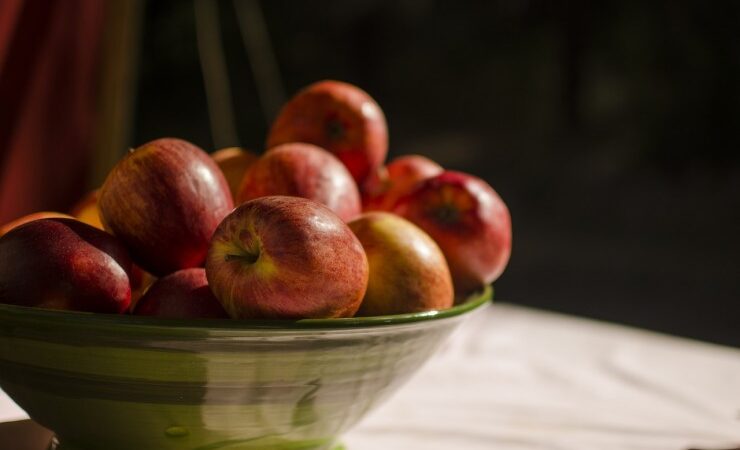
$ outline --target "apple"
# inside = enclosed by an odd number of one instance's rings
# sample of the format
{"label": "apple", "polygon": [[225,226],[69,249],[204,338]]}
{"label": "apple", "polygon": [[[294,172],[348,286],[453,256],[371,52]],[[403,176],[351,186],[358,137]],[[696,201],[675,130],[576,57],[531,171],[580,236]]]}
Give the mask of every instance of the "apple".
{"label": "apple", "polygon": [[162,276],[180,269],[200,266],[204,260],[212,234],[221,220],[233,209],[233,202],[226,180],[218,167],[208,154],[189,142],[171,138],[162,138],[150,142],[130,152],[113,168],[102,186],[99,201],[101,217],[105,227],[121,240],[131,252],[134,261],[145,270],[156,276]]}
{"label": "apple", "polygon": [[[70,212],[74,218],[78,220],[101,230],[104,230],[99,211],[98,204],[100,189],[96,189],[88,193],[71,208]],[[155,279],[152,275],[142,269],[137,264],[132,264],[130,275],[131,295],[131,307],[135,304],[149,286]]]}
{"label": "apple", "polygon": [[367,290],[357,315],[362,316],[386,315],[445,309],[451,307],[454,301],[453,286],[450,271],[442,251],[430,236],[412,223],[394,214],[385,212],[368,212],[347,224],[361,242],[367,255],[369,264],[369,278]]}
{"label": "apple", "polygon": [[348,168],[358,185],[362,185],[367,176],[384,162],[388,149],[388,135],[385,117],[379,105],[364,91],[354,85],[337,81],[327,80],[314,83],[300,91],[283,106],[272,126],[267,139],[267,148],[290,142],[304,142],[314,144],[335,154]]}
{"label": "apple", "polygon": [[249,201],[241,205],[225,218],[214,233],[205,268],[210,288],[232,318],[255,318],[288,319],[350,317],[356,312],[365,293],[369,273],[367,257],[359,240],[342,220],[327,207],[317,202],[298,197],[282,196],[266,196]]}
{"label": "apple", "polygon": [[223,173],[226,179],[233,197],[237,197],[239,187],[247,168],[255,161],[259,158],[259,156],[245,149],[238,147],[230,147],[216,151],[211,154],[212,159],[215,161]]}
{"label": "apple", "polygon": [[132,292],[131,297],[132,297],[129,309],[132,310],[140,299],[154,282],[158,280],[158,279],[148,272],[145,271],[135,264],[132,264],[130,283]]}
{"label": "apple", "polygon": [[50,211],[45,211],[41,212],[37,212],[26,215],[9,222],[5,224],[0,227],[0,237],[4,235],[13,229],[23,224],[33,221],[46,218],[74,218],[71,216],[63,213]]}
{"label": "apple", "polygon": [[83,222],[102,230],[104,228],[100,218],[100,215],[98,206],[98,202],[100,190],[96,189],[87,194],[72,207],[70,214],[74,217]]}
{"label": "apple", "polygon": [[363,198],[363,211],[370,211],[377,210],[384,211],[391,211],[399,199],[413,190],[419,182],[443,172],[443,167],[430,159],[420,155],[405,155],[395,158],[385,166],[384,170],[378,170],[366,180]]}
{"label": "apple", "polygon": [[456,294],[465,295],[495,281],[505,269],[511,253],[512,235],[510,213],[502,199],[484,180],[461,172],[447,171],[422,181],[414,191],[400,199],[393,211],[410,220],[429,234],[437,243],[444,253],[451,271]]}
{"label": "apple", "polygon": [[332,154],[314,145],[302,143],[290,143],[273,147],[249,167],[244,176],[237,198],[238,203],[269,195],[284,195],[302,197],[324,204],[345,221],[350,220],[361,213],[361,201],[357,185],[344,165]]}
{"label": "apple", "polygon": [[122,313],[128,308],[131,298],[129,279],[131,261],[125,248],[114,236],[74,219],[53,218],[36,220],[17,227],[0,238],[0,303],[55,309],[61,309],[108,313]]}
{"label": "apple", "polygon": [[[88,193],[71,208],[70,212],[74,218],[78,220],[101,230],[104,230],[99,211],[98,204],[100,189],[96,189]],[[131,308],[135,304],[149,286],[155,279],[152,275],[142,269],[137,264],[132,264],[130,275],[131,295]]]}
{"label": "apple", "polygon": [[132,314],[137,315],[156,316],[166,318],[177,318],[181,319],[198,318],[228,318],[226,312],[209,288],[204,268],[190,268],[177,271],[157,280],[150,287],[133,308]]}

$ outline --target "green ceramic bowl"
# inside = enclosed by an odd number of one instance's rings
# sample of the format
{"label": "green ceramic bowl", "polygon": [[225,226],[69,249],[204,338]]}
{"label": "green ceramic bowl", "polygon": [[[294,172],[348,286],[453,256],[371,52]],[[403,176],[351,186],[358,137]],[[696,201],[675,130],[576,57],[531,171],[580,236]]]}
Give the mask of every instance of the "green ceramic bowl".
{"label": "green ceramic bowl", "polygon": [[417,370],[464,317],[479,309],[492,297],[489,289],[448,310],[380,317],[297,321],[247,321],[213,320],[188,321],[57,311],[0,305],[0,386],[36,421],[56,432],[64,449],[95,450],[246,450],[331,449],[341,435]]}

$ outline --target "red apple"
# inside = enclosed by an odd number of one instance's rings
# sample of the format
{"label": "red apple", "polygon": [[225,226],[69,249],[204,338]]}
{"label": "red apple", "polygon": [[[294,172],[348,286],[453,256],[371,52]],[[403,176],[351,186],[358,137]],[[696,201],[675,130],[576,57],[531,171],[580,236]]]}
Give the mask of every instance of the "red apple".
{"label": "red apple", "polygon": [[233,197],[236,199],[241,182],[248,167],[259,158],[259,156],[245,149],[237,147],[230,147],[216,151],[211,154],[212,159],[215,161],[223,173],[226,179]]}
{"label": "red apple", "polygon": [[[100,189],[97,189],[90,192],[73,206],[70,213],[78,220],[101,230],[104,230],[100,215],[98,204]],[[135,304],[149,286],[156,279],[150,274],[142,269],[137,264],[132,264],[130,276],[131,291],[131,308]]]}
{"label": "red apple", "polygon": [[268,196],[245,202],[223,220],[214,234],[206,262],[206,273],[211,289],[232,318],[262,318],[285,319],[348,317],[357,311],[366,289],[368,278],[368,262],[361,244],[346,224],[326,206],[304,198],[283,196]]}
{"label": "red apple", "polygon": [[70,211],[71,215],[81,221],[102,230],[104,229],[100,216],[98,205],[98,201],[100,190],[97,189],[90,192],[74,205]]}
{"label": "red apple", "polygon": [[229,318],[219,302],[214,296],[209,288],[204,268],[191,268],[177,271],[157,280],[151,286],[135,306],[132,312],[135,315],[142,315],[184,319],[195,318]]}
{"label": "red apple", "polygon": [[[90,192],[86,195],[71,208],[70,212],[74,218],[78,220],[101,230],[104,230],[99,211],[98,204],[100,189],[97,189]],[[135,264],[132,264],[130,275],[131,295],[131,308],[135,304],[144,292],[155,279],[152,275],[148,273]]]}
{"label": "red apple", "polygon": [[100,193],[99,206],[104,225],[125,244],[137,264],[147,271],[157,276],[162,276],[180,269],[200,266],[204,260],[212,234],[219,223],[234,207],[227,183],[215,162],[204,152],[193,144],[178,139],[162,138],[145,144],[125,156],[112,170],[105,181]]}
{"label": "red apple", "polygon": [[439,174],[444,170],[441,166],[429,158],[419,155],[404,155],[394,159],[385,166],[385,170],[376,171],[367,181],[365,185],[366,189],[363,196],[363,211],[370,211],[377,210],[384,211],[392,211],[399,199],[412,191],[418,183],[426,179]]}
{"label": "red apple", "polygon": [[0,227],[0,237],[1,237],[13,229],[23,224],[33,221],[41,219],[50,218],[74,218],[71,216],[63,213],[48,211],[43,211],[29,214],[16,219],[5,224]]}
{"label": "red apple", "polygon": [[121,313],[129,306],[131,295],[129,276],[131,264],[127,251],[117,239],[109,234],[74,219],[55,218],[36,220],[15,228],[0,239],[0,303],[55,309],[63,309],[110,313]]}
{"label": "red apple", "polygon": [[302,197],[319,202],[327,206],[346,222],[359,215],[361,208],[360,196],[356,183],[344,165],[332,154],[314,145],[302,143],[290,143],[274,147],[250,166],[244,176],[237,199],[238,203],[269,195],[284,195]]}
{"label": "red apple", "polygon": [[327,80],[312,84],[297,93],[281,110],[270,131],[267,142],[268,148],[281,144],[292,142],[304,142],[317,145],[335,154],[347,167],[357,183],[361,185],[369,174],[383,163],[388,150],[388,135],[385,117],[380,107],[366,92],[355,86],[347,83]]}
{"label": "red apple", "polygon": [[372,212],[364,214],[348,224],[362,244],[368,257],[370,273],[367,290],[357,315],[370,316],[396,314],[445,309],[453,306],[454,296],[451,274],[442,251],[430,236],[410,222],[394,214],[383,212]]}
{"label": "red apple", "polygon": [[511,220],[508,208],[491,186],[479,178],[459,172],[447,171],[421,182],[414,191],[401,199],[395,209],[397,213],[410,220],[429,234],[442,249],[451,271],[456,292],[462,296],[495,281],[502,273],[509,259],[512,241]]}

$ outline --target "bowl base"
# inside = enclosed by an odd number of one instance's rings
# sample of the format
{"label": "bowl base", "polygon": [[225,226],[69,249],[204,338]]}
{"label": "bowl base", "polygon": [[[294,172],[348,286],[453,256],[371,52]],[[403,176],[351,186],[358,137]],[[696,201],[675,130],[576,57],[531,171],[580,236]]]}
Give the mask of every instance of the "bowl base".
{"label": "bowl base", "polygon": [[[68,445],[64,445],[55,437],[53,437],[47,449],[48,450],[85,450],[78,447]],[[340,443],[331,449],[334,450],[350,450],[342,443]]]}

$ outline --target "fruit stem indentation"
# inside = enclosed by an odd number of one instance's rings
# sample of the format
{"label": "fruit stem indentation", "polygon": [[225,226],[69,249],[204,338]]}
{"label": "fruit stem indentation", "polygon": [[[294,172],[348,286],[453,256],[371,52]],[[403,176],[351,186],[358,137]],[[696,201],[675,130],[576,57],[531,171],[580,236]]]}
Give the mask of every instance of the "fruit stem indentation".
{"label": "fruit stem indentation", "polygon": [[459,211],[454,205],[444,204],[434,209],[434,215],[440,223],[449,224],[453,224],[459,221]]}
{"label": "fruit stem indentation", "polygon": [[253,253],[248,251],[244,251],[238,254],[230,253],[225,255],[225,261],[229,261],[238,260],[243,261],[249,264],[253,264],[259,259],[260,253],[259,251]]}
{"label": "fruit stem indentation", "polygon": [[339,120],[335,119],[330,119],[326,124],[326,131],[329,139],[334,141],[342,139],[344,136],[344,128],[342,124]]}

